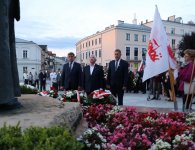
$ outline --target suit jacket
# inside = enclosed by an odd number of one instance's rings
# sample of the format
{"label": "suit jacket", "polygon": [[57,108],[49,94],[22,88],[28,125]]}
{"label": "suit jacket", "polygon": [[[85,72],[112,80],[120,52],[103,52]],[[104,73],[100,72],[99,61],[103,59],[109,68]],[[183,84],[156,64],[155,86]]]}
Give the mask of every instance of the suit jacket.
{"label": "suit jacket", "polygon": [[126,87],[127,87],[128,71],[128,63],[124,60],[121,59],[119,64],[117,70],[115,70],[115,60],[113,60],[109,63],[109,67],[108,71],[107,80],[108,86],[109,84],[111,88],[115,88],[122,89],[124,85]]}
{"label": "suit jacket", "polygon": [[82,86],[82,72],[81,65],[79,63],[75,62],[74,63],[72,68],[70,71],[69,64],[69,63],[64,64],[62,73],[61,78],[62,86],[64,86],[65,90],[77,90],[78,88],[78,86]]}
{"label": "suit jacket", "polygon": [[100,66],[96,64],[95,63],[94,69],[91,76],[90,71],[90,67],[89,65],[85,67],[84,66],[83,75],[83,87],[86,92],[89,93],[93,92],[93,91],[98,89],[103,88],[104,73],[103,70],[102,66]]}

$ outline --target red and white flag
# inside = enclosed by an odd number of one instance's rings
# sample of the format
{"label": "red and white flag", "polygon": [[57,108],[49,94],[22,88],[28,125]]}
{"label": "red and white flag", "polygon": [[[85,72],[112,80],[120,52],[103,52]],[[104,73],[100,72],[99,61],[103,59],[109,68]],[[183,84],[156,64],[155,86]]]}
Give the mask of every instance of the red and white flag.
{"label": "red and white flag", "polygon": [[148,46],[148,50],[146,56],[146,61],[144,70],[143,81],[167,71],[169,68],[169,62],[171,67],[171,68],[175,69],[176,68],[176,64],[174,60],[175,60],[170,45],[169,45],[167,37],[166,32],[159,13],[158,10],[157,6],[156,6],[153,24],[152,27],[149,41]]}

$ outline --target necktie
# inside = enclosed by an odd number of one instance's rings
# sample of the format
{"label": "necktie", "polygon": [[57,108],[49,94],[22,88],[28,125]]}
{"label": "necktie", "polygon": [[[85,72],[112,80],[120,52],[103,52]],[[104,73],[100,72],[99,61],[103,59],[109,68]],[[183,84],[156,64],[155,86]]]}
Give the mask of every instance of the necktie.
{"label": "necktie", "polygon": [[71,71],[72,67],[72,62],[70,62],[69,64],[69,68]]}
{"label": "necktie", "polygon": [[118,64],[118,60],[116,60],[115,63],[115,72],[117,70]]}

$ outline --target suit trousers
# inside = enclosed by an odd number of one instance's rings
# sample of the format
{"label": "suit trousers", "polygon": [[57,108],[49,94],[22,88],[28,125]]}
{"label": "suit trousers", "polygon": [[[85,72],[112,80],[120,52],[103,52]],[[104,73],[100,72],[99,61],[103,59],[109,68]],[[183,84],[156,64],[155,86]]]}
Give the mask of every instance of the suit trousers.
{"label": "suit trousers", "polygon": [[118,105],[123,105],[123,100],[124,90],[122,88],[112,87],[111,88],[111,93],[116,97],[118,97]]}
{"label": "suit trousers", "polygon": [[189,109],[190,105],[190,101],[191,101],[192,94],[191,94],[188,96],[186,108],[185,107],[186,100],[187,96],[187,95],[186,93],[183,97],[183,105],[185,109]]}

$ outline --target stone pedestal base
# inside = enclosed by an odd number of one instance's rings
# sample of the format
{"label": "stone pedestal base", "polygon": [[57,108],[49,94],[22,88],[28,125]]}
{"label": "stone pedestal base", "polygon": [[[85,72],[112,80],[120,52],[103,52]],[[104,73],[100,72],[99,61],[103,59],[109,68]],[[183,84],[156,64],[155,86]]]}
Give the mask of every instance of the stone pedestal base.
{"label": "stone pedestal base", "polygon": [[8,125],[16,125],[19,121],[22,128],[23,129],[27,128],[30,126],[35,126],[48,127],[56,125],[62,125],[70,127],[71,129],[75,129],[79,123],[82,118],[82,111],[79,103],[65,103],[63,107],[60,107],[60,101],[57,100],[49,97],[44,97],[36,95],[23,95],[17,100],[21,103],[22,107],[21,108],[7,111],[0,111],[0,127],[2,127],[5,123]]}

